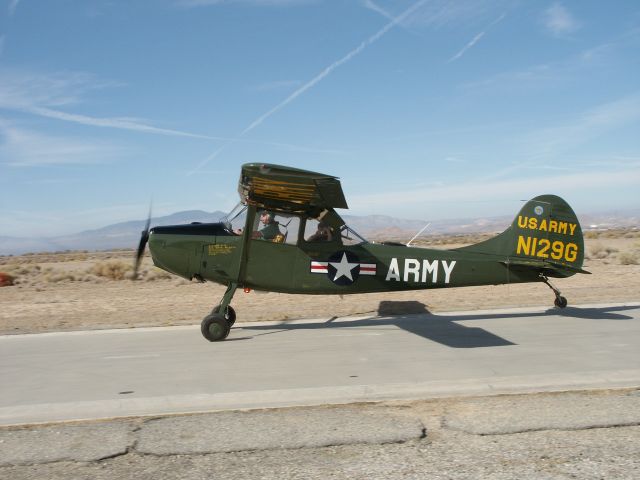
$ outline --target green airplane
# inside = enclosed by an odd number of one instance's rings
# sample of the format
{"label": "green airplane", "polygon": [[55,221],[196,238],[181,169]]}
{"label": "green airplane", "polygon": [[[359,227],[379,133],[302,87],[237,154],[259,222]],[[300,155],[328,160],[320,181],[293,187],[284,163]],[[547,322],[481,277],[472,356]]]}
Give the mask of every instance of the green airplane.
{"label": "green airplane", "polygon": [[566,278],[578,273],[589,273],[582,269],[584,249],[581,227],[573,210],[563,199],[554,195],[541,195],[525,203],[509,228],[493,238],[473,245],[447,250],[414,247],[392,242],[368,242],[347,225],[335,210],[348,208],[338,177],[279,165],[251,163],[242,166],[239,184],[240,203],[219,223],[197,223],[149,228],[150,217],[142,234],[135,261],[136,275],[147,242],[155,266],[186,279],[215,282],[228,286],[223,298],[203,320],[201,326],[202,335],[211,342],[226,339],[237,316],[230,303],[237,288],[297,294],[347,294],[535,282],[545,283],[554,291],[556,307],[566,308],[567,300],[548,278]]}

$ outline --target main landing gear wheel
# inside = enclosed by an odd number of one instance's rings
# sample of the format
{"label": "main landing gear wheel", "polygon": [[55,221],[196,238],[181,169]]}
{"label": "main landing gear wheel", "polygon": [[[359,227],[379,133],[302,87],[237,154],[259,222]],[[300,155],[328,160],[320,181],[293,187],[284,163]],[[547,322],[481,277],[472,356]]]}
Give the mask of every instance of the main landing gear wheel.
{"label": "main landing gear wheel", "polygon": [[213,309],[209,315],[204,318],[201,324],[201,331],[203,336],[211,342],[220,341],[226,339],[230,332],[231,326],[235,323],[236,317],[235,311],[229,304],[237,287],[237,283],[230,283],[220,303]]}
{"label": "main landing gear wheel", "polygon": [[[230,327],[235,323],[236,319],[236,313],[234,309],[230,306],[227,306],[224,316]],[[217,313],[217,308],[211,313]]]}
{"label": "main landing gear wheel", "polygon": [[226,339],[230,331],[230,325],[228,320],[223,316],[216,313],[212,313],[204,318],[201,324],[201,332],[204,337],[211,342],[220,341]]}
{"label": "main landing gear wheel", "polygon": [[555,306],[562,309],[566,307],[568,303],[566,298],[562,296],[558,296],[554,301]]}

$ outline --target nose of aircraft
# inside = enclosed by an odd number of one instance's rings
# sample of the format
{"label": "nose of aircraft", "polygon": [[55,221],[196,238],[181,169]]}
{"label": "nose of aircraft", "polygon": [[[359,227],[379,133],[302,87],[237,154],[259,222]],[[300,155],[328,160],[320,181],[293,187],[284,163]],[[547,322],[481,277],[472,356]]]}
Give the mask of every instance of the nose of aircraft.
{"label": "nose of aircraft", "polygon": [[167,271],[188,279],[200,273],[200,265],[203,248],[210,243],[215,243],[215,237],[224,236],[236,236],[222,223],[192,223],[180,225],[156,226],[148,231],[144,242],[148,241],[154,265]]}

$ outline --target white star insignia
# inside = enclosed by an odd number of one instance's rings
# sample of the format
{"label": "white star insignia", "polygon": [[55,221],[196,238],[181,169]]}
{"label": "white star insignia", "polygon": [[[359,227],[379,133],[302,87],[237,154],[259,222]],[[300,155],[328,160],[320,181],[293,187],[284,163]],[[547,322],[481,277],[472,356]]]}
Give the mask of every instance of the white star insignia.
{"label": "white star insignia", "polygon": [[336,273],[335,278],[332,280],[335,281],[343,276],[347,277],[351,281],[353,282],[352,271],[355,267],[359,265],[358,263],[350,263],[347,258],[344,252],[342,258],[340,262],[330,262],[330,266],[331,265],[336,268]]}

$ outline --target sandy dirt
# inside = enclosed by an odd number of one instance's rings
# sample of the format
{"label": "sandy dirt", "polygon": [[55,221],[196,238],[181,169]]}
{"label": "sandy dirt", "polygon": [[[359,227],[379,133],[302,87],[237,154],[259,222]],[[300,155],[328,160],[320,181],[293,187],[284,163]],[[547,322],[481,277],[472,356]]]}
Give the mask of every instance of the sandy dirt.
{"label": "sandy dirt", "polygon": [[[116,252],[39,254],[0,258],[0,270],[14,277],[15,285],[0,288],[0,334],[10,334],[73,330],[199,324],[201,320],[222,297],[225,287],[211,283],[193,283],[167,274],[152,266],[150,258],[143,259],[143,280],[133,281],[126,278],[131,267],[133,251]],[[385,316],[389,315],[547,305],[553,307],[554,294],[543,284],[532,284],[474,287],[338,296],[291,295],[271,293],[237,291],[232,303],[240,322],[310,318],[328,319],[359,314]],[[640,302],[640,232],[634,231],[615,235],[593,235],[585,240],[587,255],[584,266],[593,275],[576,275],[567,279],[557,279],[554,283],[573,306],[594,303]],[[439,244],[436,248],[451,248],[460,244]]]}

